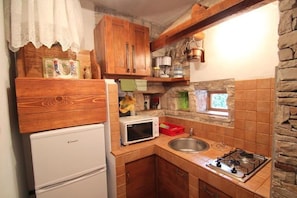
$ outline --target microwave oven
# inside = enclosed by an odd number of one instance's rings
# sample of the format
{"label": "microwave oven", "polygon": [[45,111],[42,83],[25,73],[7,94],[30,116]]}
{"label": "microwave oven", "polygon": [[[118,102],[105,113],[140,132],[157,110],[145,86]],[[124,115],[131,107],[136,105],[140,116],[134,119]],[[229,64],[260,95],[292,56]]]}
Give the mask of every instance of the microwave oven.
{"label": "microwave oven", "polygon": [[120,117],[120,126],[121,142],[123,145],[127,145],[139,142],[148,140],[153,139],[159,136],[159,118],[157,117],[152,116],[136,115],[137,116],[132,116]]}

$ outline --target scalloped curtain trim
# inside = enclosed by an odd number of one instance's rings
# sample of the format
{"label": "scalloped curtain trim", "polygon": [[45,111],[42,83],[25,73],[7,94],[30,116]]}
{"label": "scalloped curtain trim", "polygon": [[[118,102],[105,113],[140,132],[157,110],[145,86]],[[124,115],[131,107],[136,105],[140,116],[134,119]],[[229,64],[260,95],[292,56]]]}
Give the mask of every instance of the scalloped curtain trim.
{"label": "scalloped curtain trim", "polygon": [[54,43],[60,43],[63,51],[70,49],[75,52],[79,52],[80,48],[80,44],[83,38],[83,23],[81,10],[81,6],[79,0],[4,0],[5,2],[6,38],[9,44],[9,47],[11,51],[15,52],[31,41],[35,47],[38,48],[44,45],[50,48]]}

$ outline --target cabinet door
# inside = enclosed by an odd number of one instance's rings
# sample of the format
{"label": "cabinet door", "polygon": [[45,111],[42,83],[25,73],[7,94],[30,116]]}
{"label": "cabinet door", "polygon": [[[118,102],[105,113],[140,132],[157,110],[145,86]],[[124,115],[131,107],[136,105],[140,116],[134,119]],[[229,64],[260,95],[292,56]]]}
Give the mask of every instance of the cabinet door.
{"label": "cabinet door", "polygon": [[130,23],[130,47],[131,52],[130,67],[131,71],[129,72],[133,75],[150,75],[150,74],[151,68],[150,70],[151,61],[149,43],[149,29],[146,27],[139,25]]}
{"label": "cabinet door", "polygon": [[217,189],[212,186],[201,180],[199,180],[199,198],[230,198],[232,197],[228,195]]}
{"label": "cabinet door", "polygon": [[151,61],[149,43],[149,29],[143,26],[131,23],[130,22],[113,16],[105,15],[101,21],[96,25],[94,33],[94,37],[95,42],[94,44],[98,63],[100,64],[103,74],[120,75],[129,75],[150,76],[150,70]]}
{"label": "cabinet door", "polygon": [[156,190],[155,189],[155,156],[150,156],[145,158],[132,162],[126,164],[126,192],[127,198],[154,198]]}
{"label": "cabinet door", "polygon": [[106,25],[105,30],[106,38],[105,43],[106,41],[106,52],[105,56],[106,62],[105,61],[106,72],[108,73],[125,74],[128,72],[129,62],[129,22],[118,18],[108,16],[107,18],[106,16]]}
{"label": "cabinet door", "polygon": [[162,198],[164,197],[169,198],[188,198],[189,196],[189,180],[188,173],[178,167],[159,157],[157,157],[157,189],[157,197]]}

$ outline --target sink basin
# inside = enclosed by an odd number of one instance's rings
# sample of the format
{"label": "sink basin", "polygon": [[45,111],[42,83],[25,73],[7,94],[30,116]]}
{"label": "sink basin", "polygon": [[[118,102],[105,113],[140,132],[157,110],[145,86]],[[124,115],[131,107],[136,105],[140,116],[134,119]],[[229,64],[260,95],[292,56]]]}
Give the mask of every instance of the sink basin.
{"label": "sink basin", "polygon": [[168,143],[169,147],[170,147],[175,150],[185,152],[195,152],[204,151],[209,149],[209,144],[203,140],[190,137],[185,137],[187,138],[177,138],[172,140]]}

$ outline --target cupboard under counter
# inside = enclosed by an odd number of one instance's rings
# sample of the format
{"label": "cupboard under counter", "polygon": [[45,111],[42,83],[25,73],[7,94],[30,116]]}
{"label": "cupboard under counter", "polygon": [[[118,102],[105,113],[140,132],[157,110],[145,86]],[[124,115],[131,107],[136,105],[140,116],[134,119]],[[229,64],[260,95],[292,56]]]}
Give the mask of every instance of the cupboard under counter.
{"label": "cupboard under counter", "polygon": [[157,155],[189,173],[189,195],[192,197],[198,197],[199,191],[199,179],[200,179],[220,190],[232,197],[239,197],[239,195],[252,195],[256,197],[269,197],[270,186],[271,162],[264,167],[248,181],[244,183],[236,181],[226,176],[221,175],[210,169],[206,165],[209,160],[221,155],[226,151],[216,150],[213,145],[219,144],[217,142],[206,140],[212,147],[207,151],[196,154],[186,154],[173,150],[168,147],[168,142],[174,138],[187,136],[187,134],[183,134],[178,136],[172,137],[160,134],[160,137],[149,141],[123,147],[112,152],[115,157],[116,163],[116,169],[118,192],[118,197],[126,197],[125,188],[126,190],[125,177],[125,163],[126,163],[152,155]]}

